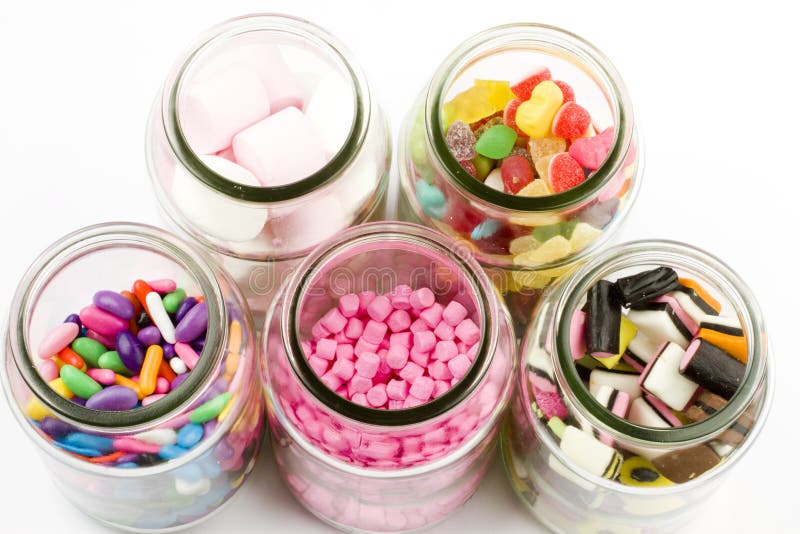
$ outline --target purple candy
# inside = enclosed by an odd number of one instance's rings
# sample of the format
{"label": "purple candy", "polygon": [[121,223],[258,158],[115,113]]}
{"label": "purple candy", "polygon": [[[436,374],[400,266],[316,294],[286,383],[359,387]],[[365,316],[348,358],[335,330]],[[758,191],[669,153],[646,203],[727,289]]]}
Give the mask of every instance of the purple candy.
{"label": "purple candy", "polygon": [[70,314],[64,321],[64,323],[70,322],[78,325],[79,329],[83,327],[82,323],[78,314]]}
{"label": "purple candy", "polygon": [[69,400],[71,401],[71,402],[78,405],[83,406],[87,405],[86,404],[86,400],[80,397],[76,396],[75,396]]}
{"label": "purple candy", "polygon": [[160,344],[162,339],[161,334],[157,326],[148,326],[140,330],[137,335],[138,340],[144,345],[147,346]]}
{"label": "purple candy", "polygon": [[169,360],[173,358],[176,354],[175,349],[173,344],[166,343],[162,344],[163,354],[163,359]]}
{"label": "purple candy", "polygon": [[128,387],[117,385],[113,385],[102,390],[91,396],[86,403],[86,407],[97,410],[108,411],[124,411],[134,408],[139,401],[137,393]]}
{"label": "purple candy", "polygon": [[190,309],[176,327],[175,336],[178,342],[188,343],[200,337],[206,330],[208,321],[207,302],[202,302]]}
{"label": "purple candy", "polygon": [[216,447],[213,454],[215,459],[222,461],[227,460],[231,458],[235,452],[231,446],[227,442],[223,440]]}
{"label": "purple candy", "polygon": [[190,309],[191,309],[197,304],[197,300],[193,297],[186,297],[181,303],[178,307],[175,314],[175,321],[179,323],[183,319]]}
{"label": "purple candy", "polygon": [[134,316],[135,310],[133,305],[127,298],[120,294],[115,292],[106,290],[95,293],[93,298],[93,302],[97,307],[114,315],[122,319],[129,320]]}
{"label": "purple candy", "polygon": [[116,335],[115,342],[116,350],[123,364],[131,372],[135,374],[139,372],[143,363],[145,354],[143,348],[136,337],[129,330],[123,330]]}
{"label": "purple candy", "polygon": [[40,421],[40,427],[45,433],[54,438],[58,438],[66,435],[76,430],[74,427],[58,419],[47,416]]}
{"label": "purple candy", "polygon": [[217,425],[217,419],[213,419],[203,424],[204,439],[210,437],[216,429]]}
{"label": "purple candy", "polygon": [[130,453],[124,455],[120,457],[116,460],[115,464],[119,464],[123,463],[132,462],[138,459],[139,453]]}
{"label": "purple candy", "polygon": [[189,375],[189,373],[183,373],[178,375],[177,375],[175,379],[171,382],[171,391],[173,391],[181,385]]}
{"label": "purple candy", "polygon": [[191,346],[198,354],[202,354],[205,344],[205,337],[201,337],[191,342]]}

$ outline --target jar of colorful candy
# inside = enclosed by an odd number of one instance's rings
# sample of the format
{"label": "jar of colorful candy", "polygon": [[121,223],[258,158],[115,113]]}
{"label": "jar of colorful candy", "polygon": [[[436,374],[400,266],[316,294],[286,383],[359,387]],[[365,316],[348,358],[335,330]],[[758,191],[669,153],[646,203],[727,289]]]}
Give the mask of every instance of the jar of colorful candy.
{"label": "jar of colorful candy", "polygon": [[391,149],[390,135],[384,115],[371,94],[366,78],[350,53],[335,37],[307,21],[280,15],[252,15],[226,21],[201,35],[177,60],[153,106],[147,129],[146,151],[149,170],[162,213],[167,223],[212,251],[234,277],[247,298],[254,313],[262,316],[275,292],[304,255],[338,231],[371,219],[383,219]]}
{"label": "jar of colorful candy", "polygon": [[406,531],[437,523],[463,504],[475,491],[491,459],[500,420],[513,389],[511,375],[516,363],[515,340],[509,317],[486,276],[474,259],[447,237],[420,226],[403,223],[375,223],[344,231],[308,257],[281,293],[267,318],[262,369],[275,454],[281,475],[296,498],[323,521],[344,530],[375,531]]}
{"label": "jar of colorful candy", "polygon": [[538,519],[555,531],[674,532],[706,506],[705,502],[756,439],[766,419],[773,388],[765,328],[756,300],[742,280],[720,260],[687,245],[663,241],[643,241],[612,248],[585,264],[572,275],[554,284],[541,300],[521,347],[523,365],[518,374],[518,393],[503,432],[503,457],[513,488]]}
{"label": "jar of colorful candy", "polygon": [[133,224],[105,224],[82,229],[53,244],[33,263],[21,281],[12,304],[2,368],[5,394],[22,428],[39,448],[57,486],[81,511],[106,524],[132,531],[164,531],[193,525],[219,509],[235,494],[254,466],[263,435],[263,405],[257,373],[255,333],[247,305],[234,282],[204,255],[174,236],[152,227]]}
{"label": "jar of colorful candy", "polygon": [[403,127],[399,149],[402,218],[433,227],[463,242],[477,257],[505,297],[515,323],[523,328],[543,288],[597,251],[620,226],[638,192],[641,172],[641,142],[637,134],[631,103],[619,73],[601,51],[579,37],[558,28],[533,24],[514,24],[493,28],[468,39],[446,58],[412,108]]}

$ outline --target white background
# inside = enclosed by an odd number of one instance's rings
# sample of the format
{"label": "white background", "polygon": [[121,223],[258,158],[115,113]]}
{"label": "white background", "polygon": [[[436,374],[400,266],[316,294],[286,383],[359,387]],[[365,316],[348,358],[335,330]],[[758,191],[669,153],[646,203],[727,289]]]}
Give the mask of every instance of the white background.
{"label": "white background", "polygon": [[[778,377],[772,416],[759,440],[687,533],[796,530],[798,459],[798,336],[797,200],[800,150],[797,18],[778,3],[762,1],[738,7],[733,2],[546,2],[505,0],[501,2],[445,1],[162,1],[123,2],[4,2],[0,23],[0,217],[3,253],[0,262],[0,306],[7,308],[18,281],[32,258],[64,233],[92,223],[119,219],[158,223],[144,163],[144,127],[150,105],[174,58],[194,36],[219,21],[248,12],[271,11],[305,16],[340,37],[361,62],[396,131],[406,111],[443,57],[469,35],[493,25],[516,21],[546,22],[566,28],[592,41],[612,59],[628,84],[647,149],[644,187],[619,239],[666,238],[688,241],[723,258],[752,286],[766,314]],[[0,532],[107,532],[71,507],[54,489],[33,446],[18,427],[6,405],[0,408]],[[195,532],[329,532],[294,502],[278,478],[268,449],[249,484],[230,507]],[[543,532],[516,501],[497,462],[475,497],[434,533]]]}

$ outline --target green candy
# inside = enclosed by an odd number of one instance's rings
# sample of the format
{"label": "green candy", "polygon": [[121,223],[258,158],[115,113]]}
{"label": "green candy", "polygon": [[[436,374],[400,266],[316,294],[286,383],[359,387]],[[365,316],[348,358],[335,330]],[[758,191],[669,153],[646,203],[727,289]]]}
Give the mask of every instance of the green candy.
{"label": "green candy", "polygon": [[553,433],[555,435],[560,439],[563,435],[566,428],[566,425],[559,417],[555,416],[550,418],[547,425]]}
{"label": "green candy", "polygon": [[495,125],[484,132],[480,137],[475,145],[475,149],[478,154],[494,159],[501,159],[509,155],[517,139],[517,133],[511,128],[504,125]]}
{"label": "green candy", "polygon": [[185,289],[179,288],[173,292],[168,294],[163,297],[162,301],[165,309],[168,313],[173,314],[177,312],[178,308],[182,302],[186,299],[186,294]]}
{"label": "green candy", "polygon": [[102,355],[107,352],[107,349],[99,342],[87,337],[79,337],[73,341],[71,346],[72,350],[82,357],[89,367],[99,367],[99,360]]}
{"label": "green candy", "polygon": [[82,371],[71,365],[63,365],[60,371],[60,377],[69,390],[78,396],[84,399],[88,399],[103,389],[101,385]]}
{"label": "green candy", "polygon": [[491,159],[481,155],[476,155],[476,157],[472,159],[472,162],[475,167],[476,171],[476,178],[481,181],[484,181],[489,174],[494,168],[495,164],[495,161]]}
{"label": "green candy", "polygon": [[542,243],[558,235],[565,237],[566,239],[570,239],[574,230],[578,223],[578,221],[567,221],[569,222],[558,223],[550,225],[540,226],[535,229],[532,234],[535,239],[541,243]]}
{"label": "green candy", "polygon": [[117,352],[115,351],[108,351],[101,355],[98,361],[100,368],[113,370],[116,373],[128,376],[131,374],[122,362]]}
{"label": "green candy", "polygon": [[200,424],[207,422],[217,417],[225,407],[231,398],[231,392],[225,392],[204,403],[191,412],[189,416],[190,422]]}

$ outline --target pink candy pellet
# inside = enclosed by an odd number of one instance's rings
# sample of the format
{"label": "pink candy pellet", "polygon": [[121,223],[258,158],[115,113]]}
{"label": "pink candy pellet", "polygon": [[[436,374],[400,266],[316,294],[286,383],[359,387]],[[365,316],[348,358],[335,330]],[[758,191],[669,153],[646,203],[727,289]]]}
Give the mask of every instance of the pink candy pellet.
{"label": "pink candy pellet", "polygon": [[453,375],[449,368],[447,363],[437,360],[428,365],[428,374],[433,378],[437,380],[445,380],[450,381],[453,377]]}
{"label": "pink candy pellet", "polygon": [[109,369],[92,368],[87,370],[86,373],[87,375],[102,385],[109,385],[114,384],[116,378],[116,374],[113,370]]}
{"label": "pink candy pellet", "polygon": [[411,308],[410,299],[413,290],[409,285],[397,285],[391,294],[391,302],[393,307],[397,310],[406,310]]}
{"label": "pink candy pellet", "polygon": [[425,376],[421,376],[414,380],[409,390],[409,394],[423,401],[429,400],[434,391],[434,381],[432,378]]}
{"label": "pink candy pellet", "polygon": [[372,387],[373,383],[371,379],[358,374],[355,374],[351,379],[348,384],[348,390],[352,396],[354,392],[355,393],[365,393]]}
{"label": "pink candy pellet", "polygon": [[434,358],[442,362],[446,362],[457,356],[459,351],[455,342],[444,340],[436,343],[434,351]]}
{"label": "pink candy pellet", "polygon": [[423,310],[433,305],[435,301],[435,296],[432,290],[426,287],[424,287],[414,291],[413,291],[409,297],[409,301],[412,308],[416,310]]}
{"label": "pink candy pellet", "polygon": [[409,353],[409,358],[411,361],[424,368],[428,366],[430,359],[430,353],[428,352],[419,351],[413,347]]}
{"label": "pink candy pellet", "polygon": [[350,339],[356,340],[362,335],[364,328],[364,322],[357,318],[353,317],[349,319],[347,324],[344,330],[345,335]]}
{"label": "pink candy pellet", "polygon": [[114,339],[104,335],[100,334],[93,330],[89,329],[85,336],[98,342],[108,349],[114,351],[115,345]]}
{"label": "pink candy pellet", "polygon": [[434,387],[433,398],[438,398],[439,397],[451,389],[450,382],[443,380],[435,380]]}
{"label": "pink candy pellet", "polygon": [[335,357],[337,346],[338,345],[335,340],[329,339],[320,339],[317,343],[315,353],[317,357],[327,360],[333,360]]}
{"label": "pink candy pellet", "polygon": [[410,333],[414,334],[418,332],[426,331],[430,329],[429,325],[425,321],[419,318],[413,321],[409,327]]}
{"label": "pink candy pellet", "polygon": [[393,308],[389,298],[383,295],[379,295],[374,298],[367,307],[367,314],[375,321],[381,322],[386,320],[386,319],[393,310]]}
{"label": "pink candy pellet", "polygon": [[132,438],[117,438],[113,440],[113,446],[115,450],[120,451],[134,453],[142,453],[157,454],[159,451],[161,446],[156,444],[149,443]]}
{"label": "pink candy pellet", "polygon": [[38,352],[39,356],[44,359],[49,358],[53,356],[65,348],[78,336],[80,329],[76,323],[69,322],[59,324],[48,332],[43,338],[39,345]]}
{"label": "pink candy pellet", "polygon": [[312,326],[311,332],[314,340],[319,340],[327,337],[331,334],[319,321]]}
{"label": "pink candy pellet", "polygon": [[336,360],[354,360],[354,350],[353,345],[349,344],[339,343],[336,349]]}
{"label": "pink candy pellet", "polygon": [[330,333],[337,333],[343,330],[348,322],[347,318],[340,312],[338,308],[333,308],[323,316],[320,322]]}
{"label": "pink candy pellet", "polygon": [[408,362],[404,368],[399,371],[398,375],[406,381],[412,383],[419,377],[423,375],[425,370],[420,366],[413,362]]}
{"label": "pink candy pellet", "polygon": [[454,327],[450,325],[445,321],[441,321],[434,330],[434,333],[438,339],[443,340],[449,341],[455,339]]}
{"label": "pink candy pellet", "polygon": [[393,312],[388,318],[386,322],[390,331],[394,333],[401,332],[409,328],[411,323],[411,317],[407,311],[402,309],[400,309]]}
{"label": "pink candy pellet", "polygon": [[459,354],[454,358],[447,363],[448,367],[452,374],[454,379],[460,379],[466,374],[470,367],[472,362],[465,354]]}
{"label": "pink candy pellet", "polygon": [[455,328],[455,333],[456,337],[468,345],[475,344],[480,338],[481,332],[477,325],[470,319],[465,319],[458,324]]}
{"label": "pink candy pellet", "polygon": [[174,345],[175,351],[180,360],[184,362],[187,368],[191,371],[196,366],[200,358],[191,346],[185,343],[179,342]]}
{"label": "pink candy pellet", "polygon": [[310,366],[318,376],[322,376],[327,372],[329,363],[327,360],[320,358],[316,356],[312,356],[307,360]]}
{"label": "pink candy pellet", "polygon": [[353,403],[358,404],[364,406],[369,406],[368,401],[366,396],[363,392],[360,392],[353,394],[350,399]]}
{"label": "pink candy pellet", "polygon": [[388,327],[385,323],[371,320],[366,323],[362,336],[367,342],[379,345],[382,341],[386,333]]}
{"label": "pink candy pellet", "polygon": [[386,404],[388,399],[387,392],[387,388],[386,384],[377,384],[371,388],[366,394],[367,402],[373,407],[380,407]]}
{"label": "pink candy pellet", "polygon": [[163,394],[152,394],[144,398],[140,401],[143,407],[153,403],[165,397],[167,395]]}
{"label": "pink candy pellet", "polygon": [[364,291],[358,294],[359,304],[359,308],[358,313],[362,315],[367,313],[367,309],[370,304],[376,297],[376,293],[372,291]]}
{"label": "pink candy pellet", "polygon": [[413,334],[410,332],[402,332],[400,333],[394,333],[390,335],[389,341],[390,345],[401,345],[409,349],[413,346]]}
{"label": "pink candy pellet", "polygon": [[339,311],[344,317],[349,318],[353,317],[358,314],[360,302],[358,295],[352,294],[348,294],[340,297],[338,307]]}
{"label": "pink candy pellet", "polygon": [[166,377],[158,376],[156,383],[156,388],[155,390],[156,394],[165,394],[169,392],[171,388],[170,381],[165,378]]}
{"label": "pink candy pellet", "polygon": [[42,361],[37,367],[39,373],[41,377],[44,381],[49,382],[59,377],[59,369],[57,365],[53,360],[48,358],[48,359]]}
{"label": "pink candy pellet", "polygon": [[128,321],[120,318],[93,305],[91,305],[82,309],[79,314],[81,321],[86,328],[94,331],[104,336],[112,337],[121,331],[126,329],[128,325]]}
{"label": "pink candy pellet", "polygon": [[440,303],[435,303],[424,310],[420,314],[420,318],[431,328],[435,328],[442,319],[443,307]]}
{"label": "pink candy pellet", "polygon": [[334,363],[330,371],[344,381],[350,380],[353,376],[355,372],[355,367],[354,363],[350,360],[346,359],[337,359]]}
{"label": "pink candy pellet", "polygon": [[163,294],[170,293],[176,291],[177,287],[177,283],[173,280],[169,279],[161,279],[157,280],[149,281],[147,283],[152,290],[158,293]]}
{"label": "pink candy pellet", "polygon": [[363,353],[367,352],[371,352],[376,353],[379,348],[378,344],[374,344],[367,341],[362,337],[358,339],[354,348],[354,353],[356,357],[361,357]]}
{"label": "pink candy pellet", "polygon": [[386,386],[386,392],[389,399],[394,400],[398,400],[403,401],[408,395],[408,390],[409,384],[404,380],[390,380]]}
{"label": "pink candy pellet", "polygon": [[455,327],[468,316],[468,310],[461,304],[455,301],[451,301],[444,309],[442,313],[442,319],[448,324],[453,327]]}
{"label": "pink candy pellet", "polygon": [[436,344],[436,338],[432,331],[426,330],[414,333],[414,338],[413,349],[419,352],[429,352],[433,350]]}
{"label": "pink candy pellet", "polygon": [[408,361],[409,357],[409,351],[406,346],[399,344],[392,344],[388,350],[386,358],[386,362],[391,369],[398,370],[402,369]]}
{"label": "pink candy pellet", "polygon": [[376,353],[368,352],[363,352],[356,361],[355,366],[356,371],[359,375],[370,379],[374,377],[380,364],[380,358]]}
{"label": "pink candy pellet", "polygon": [[330,389],[334,391],[341,387],[344,382],[340,377],[331,372],[328,372],[321,377],[321,381]]}

